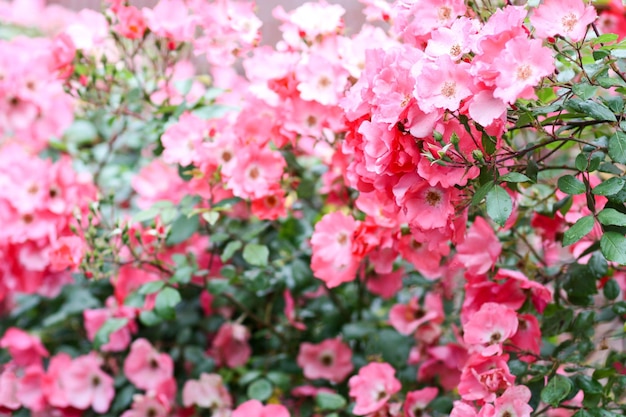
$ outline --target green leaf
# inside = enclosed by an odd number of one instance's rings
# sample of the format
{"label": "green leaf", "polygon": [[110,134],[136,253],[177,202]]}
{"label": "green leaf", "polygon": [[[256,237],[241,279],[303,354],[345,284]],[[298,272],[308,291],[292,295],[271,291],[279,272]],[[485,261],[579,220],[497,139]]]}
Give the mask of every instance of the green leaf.
{"label": "green leaf", "polygon": [[592,190],[593,195],[597,195],[608,196],[617,194],[619,192],[623,189],[625,183],[624,179],[617,177],[613,177],[601,183]]}
{"label": "green leaf", "polygon": [[227,244],[222,253],[221,258],[222,261],[225,262],[231,258],[237,250],[239,250],[242,246],[242,242],[237,240],[238,241],[232,241]]}
{"label": "green leaf", "polygon": [[608,153],[612,160],[618,163],[625,164],[626,162],[626,134],[622,132],[616,132],[609,140]]}
{"label": "green leaf", "polygon": [[166,244],[171,246],[179,243],[183,242],[189,238],[198,230],[199,226],[199,219],[197,215],[189,217],[185,215],[181,215],[176,220],[171,226],[170,232],[166,240]]}
{"label": "green leaf", "polygon": [[513,183],[517,183],[532,182],[530,178],[523,174],[516,172],[510,172],[498,178],[502,181]]}
{"label": "green leaf", "polygon": [[609,208],[604,208],[597,216],[601,224],[606,225],[622,226],[626,226],[626,214],[620,212],[615,209]]}
{"label": "green leaf", "polygon": [[576,223],[566,231],[565,231],[563,239],[563,247],[568,246],[578,241],[588,234],[593,229],[594,223],[594,219],[592,215],[588,215],[583,217],[576,221]]}
{"label": "green leaf", "polygon": [[151,294],[157,292],[162,289],[165,285],[165,281],[152,281],[142,285],[138,292],[142,295],[144,295]]}
{"label": "green leaf", "polygon": [[315,401],[317,406],[323,411],[330,411],[343,409],[347,404],[345,398],[340,395],[333,393],[319,392],[316,396]]}
{"label": "green leaf", "polygon": [[572,99],[565,102],[565,106],[568,110],[587,115],[595,120],[604,121],[616,122],[617,120],[615,115],[609,108],[602,104],[591,100]]}
{"label": "green leaf", "polygon": [[557,182],[557,185],[560,190],[565,193],[571,195],[583,194],[586,190],[584,183],[571,175],[566,175],[559,178]]}
{"label": "green leaf", "polygon": [[501,226],[505,224],[512,212],[513,206],[511,197],[505,189],[499,186],[495,186],[487,193],[486,200],[486,205],[487,213],[495,222]]}
{"label": "green leaf", "polygon": [[555,407],[564,399],[565,399],[571,390],[573,385],[571,381],[567,378],[561,375],[557,374],[552,377],[548,383],[541,392],[541,400],[546,403]]}
{"label": "green leaf", "polygon": [[244,247],[243,253],[243,257],[245,261],[251,265],[258,266],[266,266],[268,263],[269,254],[269,250],[266,246],[258,244],[250,243]]}
{"label": "green leaf", "polygon": [[597,87],[591,85],[583,82],[584,83],[577,83],[572,86],[572,92],[576,95],[583,100],[586,100],[593,97],[596,93]]}
{"label": "green leaf", "polygon": [[124,327],[128,322],[128,318],[109,318],[97,332],[95,336],[93,341],[95,349],[98,349],[102,346],[108,343],[110,335],[116,331]]}
{"label": "green leaf", "polygon": [[260,401],[264,401],[270,398],[273,391],[273,387],[271,383],[266,379],[258,379],[249,385],[247,389],[247,396],[251,399],[255,399]]}
{"label": "green leaf", "polygon": [[161,317],[167,319],[171,319],[175,317],[175,308],[181,300],[181,296],[178,290],[172,287],[168,287],[159,292],[155,301],[155,312]]}
{"label": "green leaf", "polygon": [[607,33],[599,36],[591,40],[591,45],[596,45],[602,43],[607,43],[612,42],[618,39],[619,35],[612,33]]}
{"label": "green leaf", "polygon": [[489,181],[479,187],[475,193],[472,198],[471,204],[473,205],[477,205],[481,203],[488,193],[494,186],[495,185],[493,181]]}
{"label": "green leaf", "polygon": [[620,291],[620,288],[619,284],[613,279],[609,279],[605,284],[603,288],[603,293],[606,298],[610,300],[612,300],[616,299],[619,295]]}
{"label": "green leaf", "polygon": [[608,231],[610,232],[605,232],[600,241],[601,253],[610,261],[616,262],[622,265],[626,265],[626,238],[622,235],[618,233]]}

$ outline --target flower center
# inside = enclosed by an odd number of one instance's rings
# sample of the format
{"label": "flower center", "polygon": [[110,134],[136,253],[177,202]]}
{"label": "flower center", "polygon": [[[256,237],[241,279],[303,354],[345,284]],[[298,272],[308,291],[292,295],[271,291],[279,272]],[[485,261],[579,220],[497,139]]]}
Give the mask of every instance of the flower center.
{"label": "flower center", "polygon": [[327,87],[331,84],[331,80],[326,76],[321,76],[318,81],[318,85],[323,88]]}
{"label": "flower center", "polygon": [[344,245],[346,244],[348,240],[348,236],[344,233],[342,233],[337,237],[337,241],[340,245]]}
{"label": "flower center", "polygon": [[452,46],[449,53],[453,56],[457,56],[461,54],[461,47],[457,44],[456,44]]}
{"label": "flower center", "polygon": [[500,333],[499,332],[495,332],[491,335],[490,342],[490,343],[495,344],[500,342],[502,337]]}
{"label": "flower center", "polygon": [[254,180],[255,179],[257,179],[260,175],[260,173],[257,167],[253,167],[249,172],[249,177]]}
{"label": "flower center", "polygon": [[443,85],[441,89],[441,94],[446,97],[449,98],[453,97],[456,93],[456,83],[454,82],[448,81],[443,84]]}
{"label": "flower center", "polygon": [[435,190],[429,190],[426,194],[425,198],[427,203],[428,204],[433,207],[437,206],[440,202],[442,198],[441,194]]}
{"label": "flower center", "polygon": [[525,64],[517,68],[516,75],[518,80],[527,80],[532,74],[532,72],[531,68],[528,64]]}
{"label": "flower center", "polygon": [[575,14],[570,12],[570,13],[564,16],[561,21],[562,25],[566,32],[571,32],[574,28],[578,22],[578,18]]}
{"label": "flower center", "polygon": [[450,19],[452,12],[453,11],[449,8],[451,7],[443,6],[438,9],[438,16],[439,20],[446,20]]}
{"label": "flower center", "polygon": [[333,365],[333,357],[330,353],[326,352],[324,352],[320,357],[319,359],[322,364],[323,365],[328,367],[329,366]]}

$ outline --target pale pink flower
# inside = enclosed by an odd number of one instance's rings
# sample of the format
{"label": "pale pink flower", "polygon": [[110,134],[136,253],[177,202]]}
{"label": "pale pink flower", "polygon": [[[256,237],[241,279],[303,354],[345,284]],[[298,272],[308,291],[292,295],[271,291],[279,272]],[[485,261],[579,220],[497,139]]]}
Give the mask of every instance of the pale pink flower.
{"label": "pale pink flower", "polygon": [[481,354],[488,356],[502,353],[502,344],[516,333],[518,328],[518,322],[517,313],[513,310],[503,305],[496,303],[489,302],[482,305],[478,312],[472,315],[469,321],[463,325],[465,343],[469,345],[491,345],[483,349]]}
{"label": "pale pink flower", "polygon": [[226,366],[232,368],[244,365],[251,355],[251,349],[248,342],[250,335],[250,331],[244,326],[238,323],[234,323],[226,322],[220,327],[209,352],[216,362],[217,366]]}
{"label": "pale pink flower", "polygon": [[147,27],[142,12],[134,6],[123,6],[117,10],[118,24],[113,28],[123,36],[130,39],[138,39],[142,38]]}
{"label": "pale pink flower", "polygon": [[471,95],[474,88],[472,78],[469,72],[470,64],[463,62],[457,63],[453,62],[449,55],[441,55],[434,62],[420,61],[413,67],[412,73],[416,79],[414,95],[422,109],[427,112],[431,112],[435,109],[445,109],[451,111],[455,111],[459,109],[461,101],[467,98]]}
{"label": "pale pink flower", "polygon": [[183,0],[161,0],[153,9],[145,8],[142,9],[147,25],[151,31],[160,36],[168,38],[175,41],[183,42],[192,40],[196,26],[197,18],[190,14],[187,6]]}
{"label": "pale pink flower", "polygon": [[152,394],[144,395],[137,394],[133,396],[132,409],[124,412],[121,417],[170,417],[170,406],[165,398],[159,395]]}
{"label": "pale pink flower", "polygon": [[438,393],[438,389],[433,387],[428,387],[419,390],[408,392],[406,398],[403,408],[404,410],[404,417],[429,417],[429,414],[425,413],[424,412],[429,403],[435,399]]}
{"label": "pale pink flower", "polygon": [[535,29],[535,36],[542,38],[552,37],[558,35],[565,36],[575,42],[583,40],[587,30],[587,26],[594,22],[597,17],[597,13],[593,5],[586,5],[583,0],[545,0],[542,4],[533,11],[530,21]]}
{"label": "pale pink flower", "polygon": [[395,377],[395,369],[387,363],[370,363],[360,369],[358,374],[350,378],[349,382],[350,392],[350,396],[355,398],[356,404],[352,412],[356,415],[365,415],[376,412],[385,406],[389,400],[391,396],[401,389],[401,384]]}
{"label": "pale pink flower", "polygon": [[85,410],[91,406],[96,413],[105,413],[109,408],[115,394],[114,381],[112,377],[101,370],[100,367],[103,361],[93,352],[88,355],[81,356],[73,360],[68,368],[60,375],[62,385],[67,395],[67,400],[69,405],[78,409]]}
{"label": "pale pink flower", "polygon": [[495,98],[501,99],[506,103],[512,104],[519,98],[535,98],[534,87],[538,85],[542,78],[553,73],[554,69],[554,60],[551,50],[542,46],[542,42],[537,39],[530,40],[525,37],[521,36],[507,42],[504,51],[493,61],[493,66],[498,69],[499,74],[495,80],[496,87],[493,94]]}
{"label": "pale pink flower", "polygon": [[515,376],[511,374],[507,363],[508,359],[508,355],[501,355],[486,357],[479,354],[474,354],[469,358],[462,371],[460,383],[458,385],[458,391],[462,398],[467,401],[482,400],[489,402],[494,401],[497,393],[505,390],[513,385],[515,381]]}
{"label": "pale pink flower", "polygon": [[20,378],[18,384],[17,398],[23,406],[35,412],[42,411],[46,408],[47,402],[42,389],[42,385],[45,372],[41,364],[35,364],[25,368]]}
{"label": "pale pink flower", "polygon": [[42,390],[49,404],[54,407],[59,408],[65,408],[69,406],[68,396],[72,394],[66,389],[62,375],[72,366],[72,359],[67,353],[59,353],[51,358],[46,374],[43,379],[42,384]]}
{"label": "pale pink flower", "polygon": [[455,260],[462,264],[470,274],[478,275],[483,274],[490,270],[495,264],[502,250],[502,246],[489,223],[484,218],[477,216],[461,244],[457,245]]}
{"label": "pale pink flower", "polygon": [[51,248],[49,256],[50,262],[50,266],[53,271],[61,271],[69,268],[73,271],[78,269],[86,250],[86,243],[81,237],[75,236],[63,236],[56,241]]}
{"label": "pale pink flower", "polygon": [[41,358],[50,356],[38,337],[32,335],[18,328],[10,327],[4,334],[0,341],[0,348],[7,349],[13,360],[16,365],[26,367],[35,364],[41,363]]}
{"label": "pale pink flower", "polygon": [[263,405],[259,400],[249,400],[238,406],[232,413],[231,417],[290,417],[290,413],[284,406],[276,404]]}
{"label": "pale pink flower", "polygon": [[315,276],[324,281],[329,288],[336,287],[342,283],[354,280],[360,260],[353,256],[353,235],[359,223],[351,217],[339,212],[335,212],[326,215],[316,224],[311,240],[312,252],[311,267]]}
{"label": "pale pink flower", "polygon": [[392,307],[389,313],[389,320],[391,325],[400,333],[404,335],[409,335],[413,333],[423,324],[430,322],[441,323],[444,317],[443,306],[441,295],[433,293],[426,294],[425,307],[420,307],[418,298],[412,298],[408,304],[397,304]]}
{"label": "pale pink flower", "polygon": [[202,373],[199,380],[188,380],[184,386],[182,396],[184,407],[190,407],[195,405],[201,408],[206,408],[211,409],[214,413],[220,410],[227,410],[232,408],[232,399],[227,389],[222,380],[221,376],[217,374],[212,374]]}
{"label": "pale pink flower", "polygon": [[533,408],[528,404],[531,398],[531,393],[529,388],[523,385],[513,386],[509,388],[499,397],[494,401],[495,412],[495,416],[502,417],[502,416],[521,417],[530,417]]}
{"label": "pale pink flower", "polygon": [[173,361],[171,357],[165,353],[160,353],[152,346],[148,340],[141,338],[134,341],[132,345],[129,353],[124,362],[124,373],[130,382],[139,388],[147,390],[155,389],[162,383],[173,377]]}
{"label": "pale pink flower", "polygon": [[306,378],[311,379],[316,379],[321,378],[330,380],[331,382],[338,383],[344,380],[353,371],[352,356],[352,352],[348,345],[337,339],[328,339],[318,344],[313,344],[305,342],[300,345],[299,353],[297,359],[297,363],[301,367]]}
{"label": "pale pink flower", "polygon": [[18,379],[14,371],[13,367],[8,364],[6,364],[0,373],[0,408],[6,408],[10,410],[16,410],[22,406],[17,396],[18,392]]}

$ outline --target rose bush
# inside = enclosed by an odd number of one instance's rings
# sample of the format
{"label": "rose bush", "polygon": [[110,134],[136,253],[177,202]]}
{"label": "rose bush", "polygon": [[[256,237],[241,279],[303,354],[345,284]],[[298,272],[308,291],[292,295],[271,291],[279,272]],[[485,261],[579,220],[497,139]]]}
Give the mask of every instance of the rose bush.
{"label": "rose bush", "polygon": [[368,23],[359,28],[344,28],[343,7],[321,1],[273,11],[283,35],[275,46],[262,45],[254,4],[248,1],[160,0],[154,7],[140,9],[121,0],[109,0],[102,11],[72,11],[27,0],[0,4],[0,253],[0,416],[156,416],[273,417],[297,416],[610,417],[625,414],[626,223],[626,10],[618,0],[602,5],[573,0],[466,2],[459,0],[360,0]]}

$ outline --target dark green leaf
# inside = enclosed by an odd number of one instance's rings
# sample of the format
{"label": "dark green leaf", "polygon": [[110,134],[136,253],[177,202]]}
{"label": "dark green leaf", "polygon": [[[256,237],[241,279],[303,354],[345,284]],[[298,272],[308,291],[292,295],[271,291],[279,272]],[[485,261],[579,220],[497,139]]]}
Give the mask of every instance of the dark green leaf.
{"label": "dark green leaf", "polygon": [[505,224],[512,212],[512,199],[505,189],[496,185],[487,193],[486,200],[486,205],[487,213],[495,222],[501,226]]}
{"label": "dark green leaf", "polygon": [[614,232],[605,232],[600,241],[601,250],[606,259],[610,261],[616,262],[622,265],[626,265],[626,238],[621,234]]}
{"label": "dark green leaf", "polygon": [[570,195],[575,195],[585,193],[586,188],[583,182],[571,175],[566,175],[559,178],[557,184],[558,188],[563,192]]}
{"label": "dark green leaf", "polygon": [[346,406],[347,402],[343,396],[333,393],[319,392],[316,396],[315,401],[317,406],[323,411],[330,411],[343,409]]}
{"label": "dark green leaf", "polygon": [[599,252],[592,253],[592,255],[587,265],[589,270],[592,275],[594,279],[598,280],[605,276],[608,272],[608,264],[606,260],[603,255]]}
{"label": "dark green leaf", "polygon": [[584,82],[580,83],[577,83],[572,86],[572,92],[576,95],[583,100],[586,100],[593,97],[596,93],[597,87],[596,87]]}
{"label": "dark green leaf", "polygon": [[625,164],[626,162],[626,134],[622,132],[616,132],[609,140],[608,151],[609,155],[613,161],[618,163]]}
{"label": "dark green leaf", "polygon": [[614,209],[610,208],[604,208],[598,215],[598,219],[602,225],[607,225],[622,226],[626,226],[626,214],[620,212]]}
{"label": "dark green leaf", "polygon": [[541,400],[546,403],[555,407],[564,399],[567,397],[572,388],[572,382],[567,378],[558,374],[553,376],[545,387],[541,392]]}
{"label": "dark green leaf", "polygon": [[481,203],[488,193],[494,186],[495,185],[493,181],[489,181],[484,184],[478,188],[478,189],[475,193],[472,198],[472,205],[477,205]]}
{"label": "dark green leaf", "polygon": [[526,176],[526,175],[516,172],[510,172],[500,177],[500,181],[515,183],[518,183],[531,182],[531,179]]}
{"label": "dark green leaf", "polygon": [[619,295],[620,291],[620,288],[619,284],[613,279],[609,279],[605,284],[603,288],[603,293],[606,298],[610,300],[612,300],[616,299]]}
{"label": "dark green leaf", "polygon": [[581,218],[572,226],[564,233],[563,242],[563,246],[568,246],[578,241],[588,234],[593,229],[594,223],[594,219],[592,215],[588,215]]}
{"label": "dark green leaf", "polygon": [[617,177],[613,177],[601,183],[591,190],[593,194],[598,195],[607,196],[616,194],[623,189],[625,183],[624,179]]}
{"label": "dark green leaf", "polygon": [[565,106],[568,110],[587,115],[595,120],[604,121],[616,122],[617,120],[616,116],[609,108],[602,104],[591,100],[572,99],[565,102]]}
{"label": "dark green leaf", "polygon": [[246,262],[252,265],[257,266],[264,266],[268,265],[269,251],[267,247],[259,244],[249,243],[244,248],[243,253],[243,257]]}
{"label": "dark green leaf", "polygon": [[615,313],[616,314],[621,316],[622,315],[626,315],[626,301],[620,301],[616,303],[615,303],[612,308]]}
{"label": "dark green leaf", "polygon": [[531,160],[528,160],[528,164],[526,170],[526,174],[532,181],[533,182],[537,182],[538,175],[539,169],[538,165],[533,159],[529,159]]}
{"label": "dark green leaf", "polygon": [[258,379],[249,385],[247,389],[247,396],[251,399],[255,399],[260,401],[264,401],[270,398],[273,391],[273,387],[271,383],[266,379]]}
{"label": "dark green leaf", "polygon": [[198,229],[199,225],[199,219],[197,215],[189,217],[185,215],[181,215],[171,226],[170,232],[166,240],[166,245],[174,245],[182,242],[186,240],[192,236]]}

